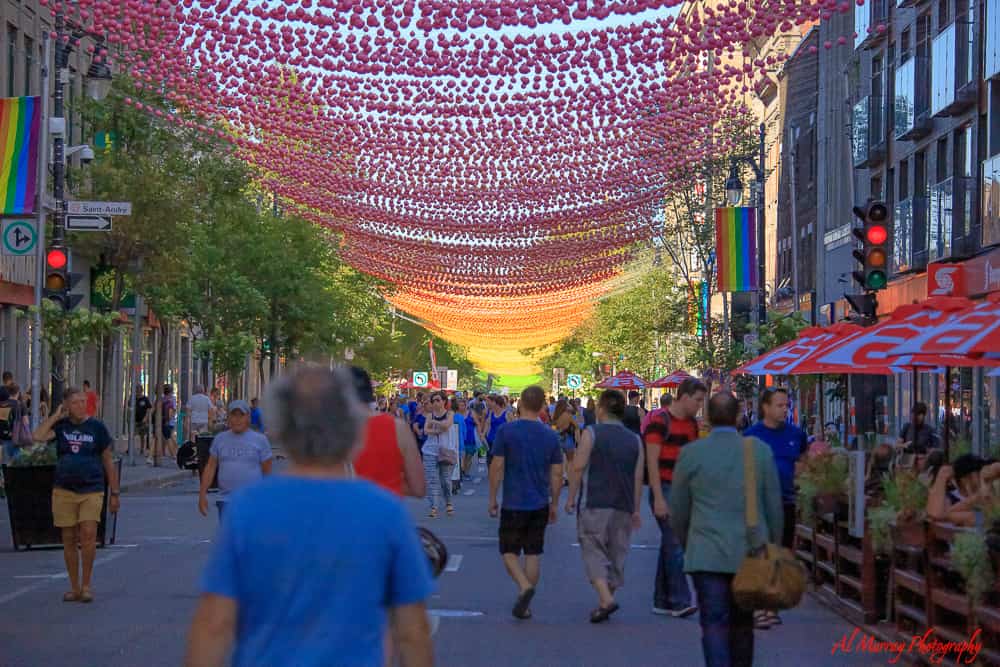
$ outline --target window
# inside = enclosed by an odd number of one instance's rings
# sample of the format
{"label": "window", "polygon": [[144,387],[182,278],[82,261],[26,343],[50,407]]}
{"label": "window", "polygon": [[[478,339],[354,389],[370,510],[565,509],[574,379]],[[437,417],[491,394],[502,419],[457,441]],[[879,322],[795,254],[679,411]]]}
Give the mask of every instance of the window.
{"label": "window", "polygon": [[24,77],[24,95],[27,96],[31,95],[32,90],[33,70],[35,65],[34,54],[34,43],[32,39],[26,35],[24,39],[25,60]]}
{"label": "window", "polygon": [[973,144],[972,129],[972,125],[967,125],[955,131],[954,138],[954,172],[956,176],[965,177],[972,177],[974,172],[974,152],[972,149]]}
{"label": "window", "polygon": [[931,109],[932,115],[937,115],[949,107],[955,99],[956,81],[957,30],[955,24],[945,29],[932,40],[931,66],[932,92]]}
{"label": "window", "polygon": [[15,88],[16,68],[17,36],[18,31],[15,27],[8,25],[7,35],[8,47],[7,88],[7,97],[13,97],[16,95]]}

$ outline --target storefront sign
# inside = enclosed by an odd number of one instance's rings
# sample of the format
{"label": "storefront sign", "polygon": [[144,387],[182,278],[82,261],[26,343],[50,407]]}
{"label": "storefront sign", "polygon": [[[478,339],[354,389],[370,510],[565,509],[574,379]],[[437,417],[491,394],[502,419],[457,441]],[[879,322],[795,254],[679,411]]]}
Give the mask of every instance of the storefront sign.
{"label": "storefront sign", "polygon": [[933,263],[928,266],[927,296],[951,296],[978,297],[1000,290],[1000,247],[961,263],[950,264],[944,263]]}
{"label": "storefront sign", "polygon": [[933,263],[928,266],[927,296],[949,296],[966,295],[963,266],[959,264],[951,264]]}

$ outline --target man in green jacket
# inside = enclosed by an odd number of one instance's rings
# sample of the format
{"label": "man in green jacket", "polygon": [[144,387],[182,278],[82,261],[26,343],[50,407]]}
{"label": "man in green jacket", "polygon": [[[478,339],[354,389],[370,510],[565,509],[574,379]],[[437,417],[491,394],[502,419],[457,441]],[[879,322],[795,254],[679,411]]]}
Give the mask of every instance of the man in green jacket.
{"label": "man in green jacket", "polygon": [[[672,529],[685,548],[684,572],[691,575],[698,596],[703,649],[706,667],[751,667],[753,662],[753,612],[736,607],[731,590],[731,582],[749,548],[745,517],[746,506],[744,477],[743,440],[736,429],[740,406],[731,393],[721,392],[711,397],[708,408],[708,419],[713,428],[710,435],[683,448],[674,472],[669,501]],[[758,506],[762,508],[759,530],[773,543],[780,543],[783,523],[781,489],[772,452],[769,446],[754,437]]]}

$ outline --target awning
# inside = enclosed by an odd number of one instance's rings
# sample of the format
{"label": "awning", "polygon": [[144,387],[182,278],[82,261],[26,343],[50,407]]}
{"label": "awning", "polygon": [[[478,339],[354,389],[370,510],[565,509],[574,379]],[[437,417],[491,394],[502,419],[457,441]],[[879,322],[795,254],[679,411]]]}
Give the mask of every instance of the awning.
{"label": "awning", "polygon": [[629,371],[621,371],[615,375],[605,379],[595,385],[596,388],[603,389],[616,389],[625,391],[645,389],[649,383],[633,373]]}
{"label": "awning", "polygon": [[682,370],[678,370],[670,374],[652,382],[647,385],[651,388],[672,388],[677,387],[683,382],[688,379],[694,379],[694,376],[691,375]]}

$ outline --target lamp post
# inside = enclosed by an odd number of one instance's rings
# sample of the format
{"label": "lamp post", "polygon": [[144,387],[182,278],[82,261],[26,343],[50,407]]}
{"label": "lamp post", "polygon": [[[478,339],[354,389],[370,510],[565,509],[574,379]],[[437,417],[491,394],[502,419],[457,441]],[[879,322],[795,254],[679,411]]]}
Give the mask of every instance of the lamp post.
{"label": "lamp post", "polygon": [[[757,306],[755,319],[759,333],[767,321],[766,310],[765,285],[766,268],[764,222],[765,210],[764,189],[766,181],[765,162],[765,145],[766,127],[762,122],[759,127],[759,135],[758,158],[756,159],[751,155],[732,157],[730,163],[730,173],[725,185],[727,203],[731,206],[738,206],[743,196],[743,185],[739,176],[739,164],[744,163],[750,167],[755,175],[757,219],[756,237],[757,253]],[[760,383],[763,388],[764,377],[760,377]]]}

